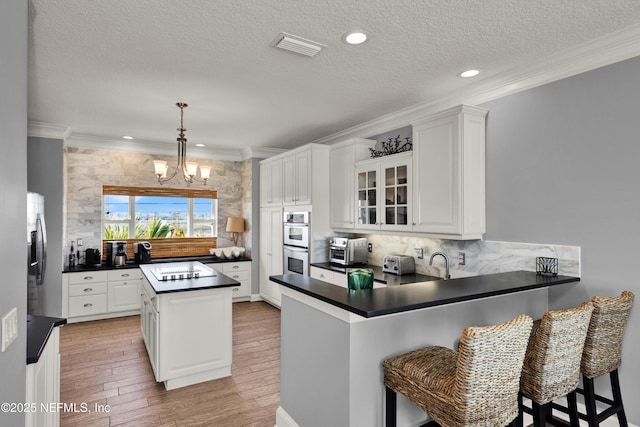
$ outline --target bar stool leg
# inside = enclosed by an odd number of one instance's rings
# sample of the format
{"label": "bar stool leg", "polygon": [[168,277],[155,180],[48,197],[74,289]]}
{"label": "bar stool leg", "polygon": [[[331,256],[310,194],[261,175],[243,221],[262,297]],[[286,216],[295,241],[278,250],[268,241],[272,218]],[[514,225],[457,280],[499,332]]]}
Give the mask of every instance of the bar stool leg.
{"label": "bar stool leg", "polygon": [[396,427],[396,405],[397,397],[395,391],[385,386],[386,403],[385,426],[388,427]]}
{"label": "bar stool leg", "polygon": [[593,379],[587,377],[583,375],[583,386],[585,403],[587,414],[587,419],[589,427],[596,427],[599,425],[595,398],[594,383]]}
{"label": "bar stool leg", "polygon": [[518,414],[515,420],[514,419],[515,426],[513,427],[523,427],[523,412],[524,414],[523,405],[523,396],[520,392],[518,395],[518,407],[519,409]]}
{"label": "bar stool leg", "polygon": [[628,424],[626,416],[623,405],[619,379],[618,372],[618,368],[610,372],[610,376],[612,391],[613,399],[615,403],[615,407],[619,408],[617,415],[619,423],[621,427],[628,427]]}
{"label": "bar stool leg", "polygon": [[546,427],[546,413],[547,415],[546,405],[541,405],[537,403],[532,401],[532,405],[533,425],[535,427]]}
{"label": "bar stool leg", "polygon": [[567,395],[568,409],[569,409],[570,425],[572,427],[579,427],[579,421],[577,407],[577,403],[576,392],[575,390]]}

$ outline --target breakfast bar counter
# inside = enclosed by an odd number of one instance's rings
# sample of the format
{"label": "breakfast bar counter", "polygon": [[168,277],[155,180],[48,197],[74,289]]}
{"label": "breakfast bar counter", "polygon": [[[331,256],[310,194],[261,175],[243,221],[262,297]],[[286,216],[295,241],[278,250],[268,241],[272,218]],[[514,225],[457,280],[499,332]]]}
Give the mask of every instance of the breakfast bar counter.
{"label": "breakfast bar counter", "polygon": [[[317,426],[382,427],[384,423],[384,390],[381,363],[387,358],[415,349],[431,345],[455,348],[464,328],[476,325],[489,325],[504,322],[522,313],[539,319],[548,308],[548,289],[553,286],[571,286],[579,281],[579,277],[559,276],[539,276],[534,272],[519,271],[472,277],[394,285],[370,290],[354,291],[309,277],[293,274],[272,276],[271,280],[282,285],[281,326],[281,376],[280,405],[276,414],[276,427]],[[428,419],[423,411],[402,396],[397,396],[398,427],[421,425]]]}

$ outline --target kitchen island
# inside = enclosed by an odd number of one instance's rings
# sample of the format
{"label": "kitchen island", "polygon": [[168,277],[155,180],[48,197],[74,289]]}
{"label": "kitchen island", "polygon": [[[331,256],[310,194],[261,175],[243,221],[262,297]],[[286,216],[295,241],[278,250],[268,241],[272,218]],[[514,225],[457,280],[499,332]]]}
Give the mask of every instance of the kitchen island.
{"label": "kitchen island", "polygon": [[[384,426],[384,392],[381,363],[386,358],[429,345],[440,345],[454,349],[464,328],[474,325],[486,325],[504,322],[524,312],[537,319],[548,309],[548,287],[572,284],[579,281],[578,277],[558,276],[540,276],[533,272],[520,271],[448,280],[438,280],[409,284],[399,284],[371,290],[353,291],[312,278],[295,274],[272,276],[271,280],[282,285],[281,331],[281,401],[276,416],[277,427],[308,427],[334,425],[357,427]],[[416,426],[428,419],[423,411],[403,397],[398,395],[398,426]]]}
{"label": "kitchen island", "polygon": [[145,343],[156,381],[163,382],[167,390],[178,388],[231,375],[232,351],[232,288],[240,283],[224,275],[218,271],[199,262],[176,262],[172,263],[139,265],[143,274],[142,289],[141,327]]}

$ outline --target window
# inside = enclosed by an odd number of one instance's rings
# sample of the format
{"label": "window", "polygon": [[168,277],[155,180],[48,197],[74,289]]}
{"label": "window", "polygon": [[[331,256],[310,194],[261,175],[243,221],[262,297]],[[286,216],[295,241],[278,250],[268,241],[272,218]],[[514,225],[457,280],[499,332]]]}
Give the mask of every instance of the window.
{"label": "window", "polygon": [[103,239],[107,240],[122,239],[152,239],[198,237],[217,237],[217,192],[212,190],[171,189],[158,188],[103,186]]}

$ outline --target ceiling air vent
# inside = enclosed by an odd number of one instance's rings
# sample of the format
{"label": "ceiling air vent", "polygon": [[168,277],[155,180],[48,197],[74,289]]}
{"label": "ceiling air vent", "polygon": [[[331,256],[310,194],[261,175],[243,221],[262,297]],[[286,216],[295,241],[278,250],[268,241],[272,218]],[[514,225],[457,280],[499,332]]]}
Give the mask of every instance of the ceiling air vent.
{"label": "ceiling air vent", "polygon": [[270,46],[290,51],[296,53],[312,57],[318,53],[326,45],[283,32],[274,39]]}

